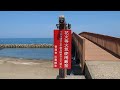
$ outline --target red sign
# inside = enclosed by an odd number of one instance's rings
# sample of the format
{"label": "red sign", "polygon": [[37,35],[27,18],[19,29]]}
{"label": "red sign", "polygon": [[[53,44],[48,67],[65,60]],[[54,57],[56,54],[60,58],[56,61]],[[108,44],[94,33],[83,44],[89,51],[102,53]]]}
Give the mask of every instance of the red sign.
{"label": "red sign", "polygon": [[70,69],[71,69],[71,30],[54,30],[54,58],[53,62],[54,68]]}

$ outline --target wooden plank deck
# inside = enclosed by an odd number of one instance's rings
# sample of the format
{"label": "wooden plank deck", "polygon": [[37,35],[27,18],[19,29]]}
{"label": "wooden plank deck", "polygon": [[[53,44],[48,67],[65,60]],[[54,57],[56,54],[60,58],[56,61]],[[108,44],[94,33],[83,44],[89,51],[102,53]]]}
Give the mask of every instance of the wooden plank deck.
{"label": "wooden plank deck", "polygon": [[81,36],[81,37],[85,39],[85,60],[97,60],[95,61],[100,60],[102,61],[107,60],[112,60],[113,61],[120,60],[120,59],[117,58],[108,52],[103,49],[92,42],[85,38]]}

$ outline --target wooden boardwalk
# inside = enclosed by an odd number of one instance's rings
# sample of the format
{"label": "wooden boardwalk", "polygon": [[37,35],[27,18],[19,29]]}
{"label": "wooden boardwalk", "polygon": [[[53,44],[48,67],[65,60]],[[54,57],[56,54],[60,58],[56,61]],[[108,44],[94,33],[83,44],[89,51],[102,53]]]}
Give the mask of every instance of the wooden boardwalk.
{"label": "wooden boardwalk", "polygon": [[114,56],[113,55],[102,48],[98,46],[92,42],[85,38],[81,36],[80,37],[84,39],[85,39],[85,77],[88,79],[120,79],[120,59]]}
{"label": "wooden boardwalk", "polygon": [[92,42],[83,37],[81,35],[80,38],[81,36],[84,40],[85,39],[85,60],[97,60],[95,61],[100,60],[101,61],[108,60],[112,60],[113,61],[120,60],[120,59],[117,58],[105,50],[98,46]]}

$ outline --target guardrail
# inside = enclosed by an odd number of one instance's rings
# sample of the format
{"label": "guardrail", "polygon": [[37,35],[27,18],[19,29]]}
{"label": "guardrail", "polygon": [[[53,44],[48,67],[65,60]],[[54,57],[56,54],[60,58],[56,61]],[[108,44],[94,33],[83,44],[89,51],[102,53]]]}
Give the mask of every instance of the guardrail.
{"label": "guardrail", "polygon": [[84,43],[85,45],[85,40],[75,33],[73,31],[72,36],[72,45],[73,43],[72,47],[76,50],[73,50],[77,53],[77,57],[80,61],[80,64],[83,72],[84,68],[85,62],[85,47]]}
{"label": "guardrail", "polygon": [[110,36],[98,34],[87,32],[83,32],[78,35],[80,35],[91,41],[99,46],[107,51],[115,56],[120,59],[120,38],[118,38]]}

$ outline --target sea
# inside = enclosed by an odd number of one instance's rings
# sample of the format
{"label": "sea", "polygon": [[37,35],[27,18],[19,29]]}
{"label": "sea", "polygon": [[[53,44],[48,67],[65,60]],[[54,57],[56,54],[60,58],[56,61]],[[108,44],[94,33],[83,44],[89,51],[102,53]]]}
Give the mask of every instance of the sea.
{"label": "sea", "polygon": [[[5,49],[1,49],[0,52],[0,57],[6,57],[17,58],[24,59],[28,59],[35,60],[33,59],[38,60],[52,60],[53,58],[53,48],[3,48]],[[0,38],[0,44],[53,44],[53,38]]]}

